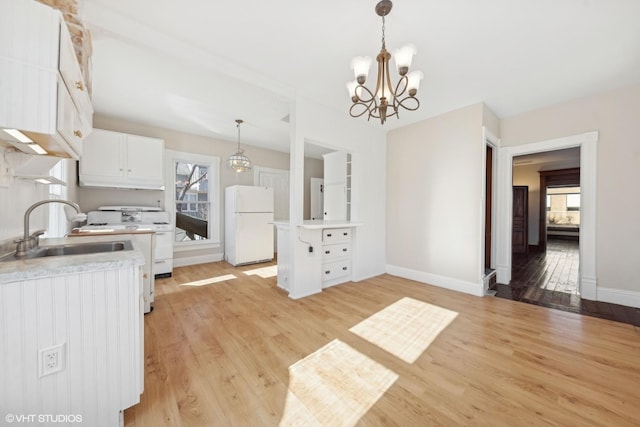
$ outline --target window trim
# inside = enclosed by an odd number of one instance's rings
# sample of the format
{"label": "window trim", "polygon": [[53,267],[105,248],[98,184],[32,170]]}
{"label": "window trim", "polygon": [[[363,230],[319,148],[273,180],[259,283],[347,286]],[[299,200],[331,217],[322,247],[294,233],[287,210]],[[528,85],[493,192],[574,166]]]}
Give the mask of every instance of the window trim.
{"label": "window trim", "polygon": [[220,159],[219,157],[166,149],[165,152],[165,189],[165,210],[169,213],[171,224],[174,230],[174,237],[175,235],[175,217],[176,213],[174,192],[175,186],[175,162],[177,161],[207,165],[209,174],[208,181],[210,209],[209,231],[210,235],[209,239],[197,241],[175,242],[175,238],[173,242],[174,252],[178,252],[199,249],[217,248],[221,246],[221,239],[220,224],[221,220],[220,181]]}

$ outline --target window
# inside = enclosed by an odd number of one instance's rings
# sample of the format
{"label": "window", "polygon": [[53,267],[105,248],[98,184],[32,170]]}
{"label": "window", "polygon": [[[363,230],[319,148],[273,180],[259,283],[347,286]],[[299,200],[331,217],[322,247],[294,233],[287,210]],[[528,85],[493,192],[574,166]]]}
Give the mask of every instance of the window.
{"label": "window", "polygon": [[580,225],[580,187],[547,187],[547,225],[554,225],[566,227],[568,226],[573,227]]}
{"label": "window", "polygon": [[172,190],[167,192],[166,209],[174,216],[175,233],[174,240],[176,248],[187,246],[212,244],[219,245],[219,217],[220,207],[218,191],[219,175],[219,158],[215,157],[167,150],[168,168]]}
{"label": "window", "polygon": [[[49,215],[47,229],[44,237],[62,237],[66,235],[69,230],[68,227],[69,222],[64,214],[64,210],[63,205],[56,204],[48,206]],[[62,159],[50,169],[49,174],[51,177],[56,178],[63,182],[67,182],[67,159]],[[67,199],[67,186],[60,184],[52,184],[48,186],[49,199],[54,199],[63,200]]]}

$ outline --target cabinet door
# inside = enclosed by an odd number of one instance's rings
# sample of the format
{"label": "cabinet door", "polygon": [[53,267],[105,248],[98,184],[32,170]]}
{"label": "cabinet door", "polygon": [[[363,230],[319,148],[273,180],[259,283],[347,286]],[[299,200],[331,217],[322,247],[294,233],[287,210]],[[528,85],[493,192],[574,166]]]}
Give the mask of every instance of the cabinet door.
{"label": "cabinet door", "polygon": [[123,157],[124,134],[96,129],[84,140],[83,147],[83,155],[80,161],[80,166],[81,184],[85,175],[100,178],[120,178],[124,176]]}
{"label": "cabinet door", "polygon": [[[61,20],[60,31],[59,62],[58,66],[59,70],[78,112],[78,117],[87,124],[90,129],[92,126],[92,120],[93,110],[91,100],[89,96],[75,52],[72,40],[66,24]],[[76,124],[77,127],[81,125]]]}
{"label": "cabinet door", "polygon": [[347,169],[347,153],[343,151],[338,151],[323,155],[324,161],[324,183],[327,184],[346,183]]}
{"label": "cabinet door", "polygon": [[86,136],[92,129],[86,129],[83,123],[68,91],[61,79],[58,83],[57,104],[57,123],[56,125],[57,131],[69,147],[66,151],[75,159],[79,159],[82,155],[83,149],[83,136]]}
{"label": "cabinet door", "polygon": [[126,154],[126,174],[129,179],[138,180],[145,182],[158,182],[161,186],[163,182],[163,157],[164,145],[162,140],[134,135],[127,135]]}
{"label": "cabinet door", "polygon": [[324,189],[324,220],[327,221],[335,221],[333,220],[344,221],[347,219],[346,200],[346,189],[345,184],[325,184]]}

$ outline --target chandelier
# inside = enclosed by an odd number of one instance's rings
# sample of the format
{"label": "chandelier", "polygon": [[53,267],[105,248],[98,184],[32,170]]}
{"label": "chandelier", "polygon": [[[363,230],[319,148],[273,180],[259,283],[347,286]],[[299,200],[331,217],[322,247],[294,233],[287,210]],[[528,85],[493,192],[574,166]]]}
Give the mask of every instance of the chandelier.
{"label": "chandelier", "polygon": [[382,0],[375,6],[375,11],[382,19],[382,47],[376,58],[378,65],[378,72],[375,90],[373,92],[365,86],[371,62],[371,57],[355,57],[350,64],[355,76],[355,81],[347,83],[347,88],[353,103],[349,111],[351,117],[359,117],[368,113],[368,121],[372,117],[380,120],[383,125],[388,117],[399,116],[399,107],[415,112],[420,106],[419,100],[415,96],[419,87],[420,80],[424,77],[421,71],[408,72],[413,57],[416,53],[416,48],[412,45],[408,45],[394,51],[394,55],[397,71],[401,78],[393,89],[389,72],[389,62],[392,55],[386,50],[385,39],[385,17],[392,10],[392,2],[388,0]]}
{"label": "chandelier", "polygon": [[251,163],[248,157],[244,155],[244,150],[240,146],[240,126],[244,121],[240,119],[236,120],[238,132],[238,143],[237,152],[229,157],[227,163],[228,167],[229,167],[237,172],[243,172],[251,170]]}

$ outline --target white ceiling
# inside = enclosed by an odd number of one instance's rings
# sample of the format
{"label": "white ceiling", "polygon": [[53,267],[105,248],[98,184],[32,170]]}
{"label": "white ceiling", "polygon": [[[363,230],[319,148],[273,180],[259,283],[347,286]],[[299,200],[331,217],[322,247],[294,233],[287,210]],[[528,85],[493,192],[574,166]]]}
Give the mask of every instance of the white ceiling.
{"label": "white ceiling", "polygon": [[[347,114],[350,102],[344,83],[354,78],[349,67],[352,56],[363,55],[374,57],[380,49],[381,21],[374,11],[376,1],[235,0],[231,1],[189,0],[82,0],[82,13],[93,38],[93,97],[95,112],[147,124],[234,141],[238,137],[234,119],[243,118],[242,143],[289,151],[288,123],[283,121],[295,96],[303,96]],[[640,0],[397,0],[385,23],[388,50],[413,42],[419,51],[411,68],[422,70],[425,76],[418,94],[422,107],[416,112],[403,112],[400,119],[391,118],[383,127],[388,130],[474,103],[483,102],[501,118],[560,102],[640,82]],[[369,124],[380,128],[379,121]]]}

